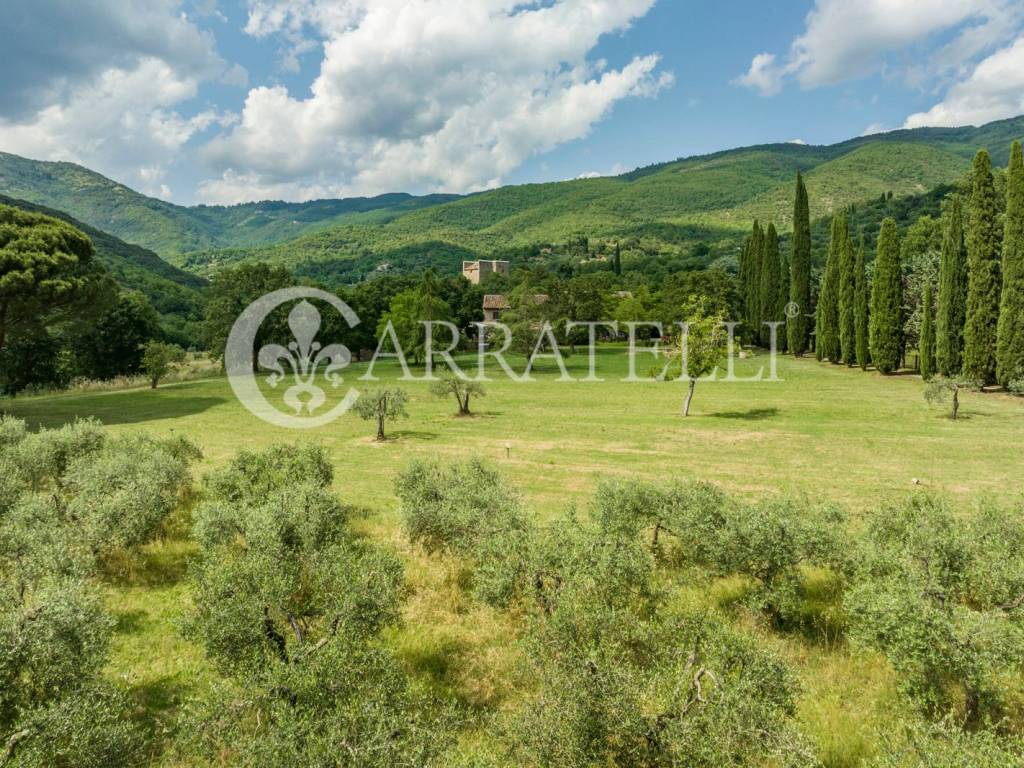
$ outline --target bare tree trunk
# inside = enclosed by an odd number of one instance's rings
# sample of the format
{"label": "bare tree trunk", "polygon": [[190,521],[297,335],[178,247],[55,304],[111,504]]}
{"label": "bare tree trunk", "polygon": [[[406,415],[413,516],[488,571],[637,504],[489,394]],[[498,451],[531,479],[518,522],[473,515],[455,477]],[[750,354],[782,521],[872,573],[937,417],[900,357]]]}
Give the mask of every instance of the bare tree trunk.
{"label": "bare tree trunk", "polygon": [[463,401],[460,405],[461,413],[468,416],[471,413],[470,408],[470,394],[468,391],[465,395],[464,403]]}
{"label": "bare tree trunk", "polygon": [[683,417],[689,416],[691,403],[694,393],[696,382],[697,381],[691,378],[688,384],[688,389],[684,400],[683,409]]}
{"label": "bare tree trunk", "polygon": [[959,396],[958,389],[954,389],[953,392],[952,404],[951,419],[956,420],[958,419],[959,401]]}
{"label": "bare tree trunk", "polygon": [[385,420],[383,415],[378,415],[378,420],[377,441],[385,441],[384,422]]}

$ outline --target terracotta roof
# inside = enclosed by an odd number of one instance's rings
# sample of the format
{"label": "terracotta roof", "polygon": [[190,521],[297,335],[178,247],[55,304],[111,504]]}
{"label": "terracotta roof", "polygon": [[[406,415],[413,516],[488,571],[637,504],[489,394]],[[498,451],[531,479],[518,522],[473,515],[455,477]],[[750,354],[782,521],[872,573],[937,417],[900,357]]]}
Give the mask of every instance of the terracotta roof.
{"label": "terracotta roof", "polygon": [[485,295],[483,299],[483,309],[488,310],[506,310],[510,308],[509,300],[503,295],[495,294],[493,295]]}

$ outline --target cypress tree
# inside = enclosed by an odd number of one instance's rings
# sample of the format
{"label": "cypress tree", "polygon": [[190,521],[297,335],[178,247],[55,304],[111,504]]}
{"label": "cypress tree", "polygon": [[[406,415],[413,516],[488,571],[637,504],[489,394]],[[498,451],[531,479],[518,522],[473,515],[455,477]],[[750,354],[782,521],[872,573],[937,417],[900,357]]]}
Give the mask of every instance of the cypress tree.
{"label": "cypress tree", "polygon": [[751,235],[747,269],[748,282],[746,288],[746,306],[747,310],[745,320],[750,337],[756,342],[759,338],[759,330],[761,314],[761,266],[764,256],[765,239],[763,231],[758,221],[755,221]]}
{"label": "cypress tree", "polygon": [[745,322],[747,315],[747,300],[749,281],[749,269],[751,236],[748,235],[744,240],[739,259],[738,282],[739,283],[738,290],[741,307],[741,319]]}
{"label": "cypress tree", "polygon": [[896,222],[888,216],[882,223],[878,239],[874,278],[872,287],[869,330],[870,353],[877,369],[884,374],[890,374],[898,369],[901,357],[903,321],[902,314],[902,270],[900,260],[899,235]]}
{"label": "cypress tree", "polygon": [[856,363],[865,371],[870,363],[869,340],[869,289],[866,270],[866,252],[864,236],[862,231],[854,267],[855,291],[855,341]]}
{"label": "cypress tree", "polygon": [[1003,282],[997,341],[997,380],[1004,386],[1017,379],[1024,377],[1024,156],[1020,142],[1015,141],[1012,146],[1007,178],[1007,196],[1002,261]]}
{"label": "cypress tree", "polygon": [[855,258],[852,239],[847,229],[843,250],[840,255],[838,296],[839,308],[839,330],[840,356],[843,362],[852,366],[856,360],[856,287]]}
{"label": "cypress tree", "polygon": [[620,276],[622,273],[620,244],[616,242],[613,260],[613,270],[615,274]]}
{"label": "cypress tree", "polygon": [[839,309],[840,262],[848,244],[849,235],[845,215],[839,214],[833,218],[831,236],[827,260],[822,276],[816,315],[816,350],[819,361],[826,358],[835,363],[840,362]]}
{"label": "cypress tree", "polygon": [[[780,251],[780,271],[779,292],[776,305],[777,309],[775,320],[786,322],[786,306],[789,300],[790,286],[790,274],[789,261],[785,252]],[[778,330],[777,337],[778,351],[783,352],[787,351],[788,341],[786,327],[782,326]]]}
{"label": "cypress tree", "polygon": [[761,316],[759,327],[762,346],[769,346],[771,339],[771,328],[764,324],[782,320],[784,316],[778,304],[781,288],[782,276],[777,232],[773,223],[769,223],[764,238],[764,253],[761,265],[761,276],[760,299]]}
{"label": "cypress tree", "polygon": [[802,176],[798,170],[797,174],[794,210],[794,226],[790,264],[790,284],[789,301],[793,317],[788,318],[787,329],[789,351],[799,357],[808,349],[810,326],[808,317],[811,307],[810,273],[811,267],[811,240],[809,203],[806,189]]}
{"label": "cypress tree", "polygon": [[936,332],[933,314],[932,288],[930,284],[925,284],[922,299],[922,322],[919,354],[920,360],[920,372],[923,379],[927,380],[933,377],[936,371],[935,354]]}
{"label": "cypress tree", "polygon": [[962,204],[959,195],[954,195],[947,200],[943,213],[944,230],[940,266],[936,324],[936,371],[947,377],[959,375],[962,365],[963,337],[966,314],[966,303],[968,279],[967,256],[964,234]]}
{"label": "cypress tree", "polygon": [[963,373],[965,377],[984,386],[995,382],[997,330],[1000,300],[999,258],[1000,236],[997,225],[997,203],[990,158],[986,150],[979,150],[974,161],[972,191],[969,211],[967,244],[968,256],[968,288],[963,360]]}

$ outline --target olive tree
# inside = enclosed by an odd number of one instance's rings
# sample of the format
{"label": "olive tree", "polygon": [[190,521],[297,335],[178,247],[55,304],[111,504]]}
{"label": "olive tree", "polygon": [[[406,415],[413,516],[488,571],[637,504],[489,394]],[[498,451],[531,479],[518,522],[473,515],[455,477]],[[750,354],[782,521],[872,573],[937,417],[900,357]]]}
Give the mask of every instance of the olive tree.
{"label": "olive tree", "polygon": [[454,397],[457,403],[459,416],[471,416],[470,404],[471,396],[482,397],[486,395],[486,390],[482,383],[466,379],[460,376],[451,375],[443,377],[431,383],[430,390],[435,397],[441,398]]}
{"label": "olive tree", "polygon": [[122,438],[110,442],[95,455],[73,461],[62,480],[68,495],[66,516],[72,520],[83,542],[96,557],[102,558],[118,550],[136,549],[154,538],[165,520],[177,507],[191,480],[188,468],[188,458],[174,454],[181,444],[169,444],[142,436]]}
{"label": "olive tree", "polygon": [[446,709],[422,698],[409,685],[400,664],[379,644],[379,631],[399,620],[398,590],[403,576],[400,561],[392,553],[354,537],[348,529],[349,509],[329,491],[330,469],[320,449],[277,448],[260,454],[247,453],[207,479],[207,500],[195,513],[194,535],[200,549],[194,572],[194,609],[186,629],[204,648],[224,677],[225,691],[197,704],[182,735],[188,750],[214,757],[230,749],[237,764],[267,766],[336,764],[341,754],[346,764],[372,766],[421,766],[446,745],[448,738],[437,723],[447,716]]}
{"label": "olive tree", "polygon": [[354,406],[354,412],[365,421],[377,421],[377,442],[386,440],[384,427],[387,421],[394,421],[408,416],[405,406],[407,401],[407,393],[401,388],[379,388],[361,393]]}
{"label": "olive tree", "polygon": [[523,710],[508,715],[509,749],[517,764],[581,767],[597,765],[708,766],[756,764],[765,761],[776,766],[815,766],[813,752],[792,723],[797,689],[796,678],[781,659],[706,614],[641,616],[597,601],[566,602],[534,629],[527,641],[533,675],[540,687]]}
{"label": "olive tree", "polygon": [[981,386],[976,382],[954,377],[937,377],[929,381],[924,392],[924,396],[927,402],[938,405],[949,405],[949,418],[954,421],[958,419],[960,407],[960,391],[967,389],[977,389]]}
{"label": "olive tree", "polygon": [[1002,719],[1008,706],[1007,679],[1024,671],[1024,630],[1019,609],[1024,602],[1024,534],[1018,521],[1009,516],[987,515],[970,524],[935,499],[924,497],[874,512],[861,547],[859,573],[844,598],[852,644],[882,651],[900,675],[905,692],[926,714],[938,718],[951,714],[972,728]]}
{"label": "olive tree", "polygon": [[[129,715],[132,705],[106,681],[103,673],[114,623],[94,582],[95,566],[87,517],[75,504],[84,497],[117,499],[120,503],[110,505],[110,515],[118,520],[106,532],[115,538],[120,525],[132,526],[148,498],[119,496],[109,474],[88,490],[79,484],[93,464],[105,465],[105,457],[115,446],[95,424],[83,423],[27,435],[22,426],[5,419],[0,444],[0,464],[25,470],[0,490],[0,643],[0,763],[27,766],[69,765],[95,767],[136,765],[143,757],[146,737]],[[157,453],[162,465],[172,456],[134,438],[129,453],[141,470],[160,470],[147,460]],[[160,488],[158,480],[150,492]]]}

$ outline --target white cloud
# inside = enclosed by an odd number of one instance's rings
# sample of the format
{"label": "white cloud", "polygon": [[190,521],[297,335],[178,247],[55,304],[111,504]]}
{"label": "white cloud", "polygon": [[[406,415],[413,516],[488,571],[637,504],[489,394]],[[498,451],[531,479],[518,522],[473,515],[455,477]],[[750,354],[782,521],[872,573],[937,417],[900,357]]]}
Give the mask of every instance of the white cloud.
{"label": "white cloud", "polygon": [[927,111],[910,115],[906,121],[904,127],[978,125],[1024,113],[1024,36],[1020,36],[1013,44],[994,53],[979,63],[971,74],[951,87],[943,100]]}
{"label": "white cloud", "polygon": [[[1024,11],[1019,0],[818,0],[806,19],[806,29],[792,44],[785,62],[777,62],[774,54],[762,53],[753,58],[749,71],[733,82],[755,88],[765,95],[778,93],[787,78],[795,78],[805,89],[834,84],[884,71],[900,75],[916,85],[957,72],[972,59],[1009,39],[1018,27]],[[935,50],[921,50],[943,33],[951,40]]]}
{"label": "white cloud", "polygon": [[794,138],[796,139],[792,139],[787,143],[791,144],[805,146],[808,144],[804,139]]}
{"label": "white cloud", "polygon": [[94,83],[103,73],[113,69],[131,69],[142,59],[155,58],[165,62],[181,77],[215,76],[227,66],[216,53],[212,35],[198,28],[182,11],[181,0],[3,0],[3,44],[0,49],[0,119],[21,120],[39,110],[67,100],[77,88]]}
{"label": "white cloud", "polygon": [[891,130],[881,123],[872,123],[865,128],[861,135],[862,136],[868,136],[887,132]]}
{"label": "white cloud", "polygon": [[781,91],[785,70],[775,64],[776,56],[770,53],[762,53],[755,56],[747,73],[735,79],[734,84],[740,85],[757,89],[764,96],[774,95]]}
{"label": "white cloud", "polygon": [[620,163],[615,163],[610,170],[604,172],[596,171],[587,171],[576,176],[574,180],[585,180],[608,177],[616,177],[628,172],[631,169]]}
{"label": "white cloud", "polygon": [[210,202],[234,202],[272,196],[309,198],[326,194],[368,194],[399,189],[472,191],[495,186],[527,157],[584,136],[624,97],[651,97],[672,83],[672,74],[659,71],[657,55],[639,56],[617,70],[587,58],[601,36],[623,30],[649,10],[655,0],[557,0],[543,3],[514,0],[476,0],[467,4],[442,0],[254,0],[246,30],[256,37],[282,36],[291,46],[307,46],[311,35],[322,38],[323,62],[307,97],[298,99],[280,85],[250,90],[238,125],[206,146],[204,157],[222,172],[219,178],[203,182],[198,195]]}
{"label": "white cloud", "polygon": [[192,136],[216,123],[226,124],[231,118],[208,110],[185,119],[172,108],[195,95],[198,80],[177,74],[167,63],[155,58],[145,58],[132,69],[109,69],[99,75],[95,82],[78,88],[65,103],[54,104],[19,122],[0,121],[0,147],[7,151],[32,157],[78,162],[137,186],[146,193],[167,197],[170,191],[163,182],[167,162]]}
{"label": "white cloud", "polygon": [[203,80],[217,80],[228,85],[247,87],[248,73],[239,64],[229,65],[217,54],[213,34],[198,27],[185,10],[192,9],[200,16],[219,17],[214,0],[99,0],[5,0],[3,44],[0,53],[0,149],[37,158],[78,162],[159,197],[171,196],[164,177],[184,143],[213,124],[229,124],[231,117],[210,109],[197,112],[183,109],[184,103],[194,99]]}

